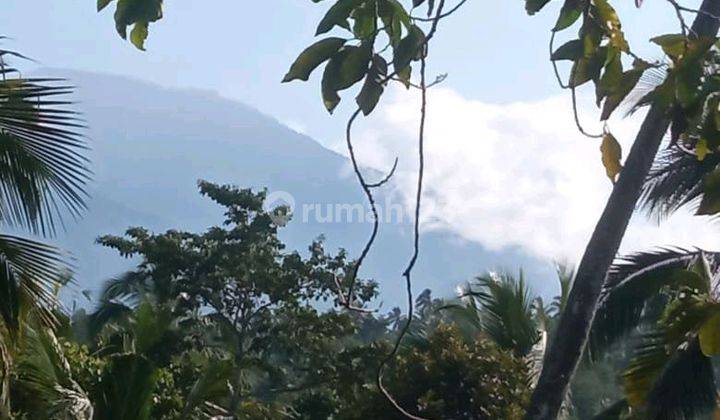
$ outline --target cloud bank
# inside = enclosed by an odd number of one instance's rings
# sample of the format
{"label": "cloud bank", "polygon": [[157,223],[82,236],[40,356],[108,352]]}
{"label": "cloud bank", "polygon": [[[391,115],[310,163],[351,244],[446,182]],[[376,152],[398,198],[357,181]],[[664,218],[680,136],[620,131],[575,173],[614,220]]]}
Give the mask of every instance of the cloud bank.
{"label": "cloud bank", "polygon": [[[572,118],[570,98],[564,95],[533,102],[491,104],[466,98],[451,89],[435,88],[430,91],[426,135],[426,172],[422,219],[424,229],[447,229],[493,250],[517,247],[542,258],[578,261],[611,190],[600,159],[599,140],[585,138],[578,133]],[[357,152],[363,165],[375,168],[389,168],[397,155],[401,159],[393,187],[408,207],[414,204],[419,100],[417,91],[391,90],[384,104],[370,120],[359,121],[354,135]],[[720,225],[705,218],[692,217],[689,212],[683,211],[659,224],[636,215],[620,250],[626,252],[667,245],[694,246],[720,250]],[[611,121],[612,131],[623,145],[626,154],[639,124],[638,118]],[[600,115],[590,103],[581,105],[581,112],[587,120]],[[600,125],[587,123],[587,130],[601,131]]]}

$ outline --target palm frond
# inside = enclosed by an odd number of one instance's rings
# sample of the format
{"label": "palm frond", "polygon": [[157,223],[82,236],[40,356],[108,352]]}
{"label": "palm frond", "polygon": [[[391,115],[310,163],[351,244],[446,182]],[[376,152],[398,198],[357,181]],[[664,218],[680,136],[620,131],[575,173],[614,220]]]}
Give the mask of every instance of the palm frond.
{"label": "palm frond", "polygon": [[32,312],[42,320],[45,325],[54,325],[56,321],[53,311],[57,308],[58,304],[55,293],[55,287],[63,281],[69,268],[57,249],[48,245],[28,239],[7,235],[0,235],[0,315],[7,330],[11,335],[15,334],[19,328],[21,316],[25,313]]}
{"label": "palm frond", "polygon": [[113,356],[104,373],[100,383],[99,395],[96,401],[96,418],[111,420],[145,420],[150,418],[153,392],[156,382],[156,368],[150,361],[141,355],[133,354],[118,354]]}
{"label": "palm frond", "polygon": [[213,400],[227,396],[229,391],[228,382],[233,374],[234,370],[231,360],[225,359],[214,359],[209,361],[202,374],[193,385],[187,396],[183,413],[183,417],[189,418],[191,413],[198,407],[202,407],[209,403],[214,405]]}
{"label": "palm frond", "polygon": [[627,400],[623,399],[614,403],[605,409],[594,416],[593,416],[592,420],[620,420],[627,419],[627,415],[630,407],[629,406]]}
{"label": "palm frond", "polygon": [[105,282],[103,289],[100,294],[100,300],[109,301],[117,300],[122,301],[128,301],[135,306],[141,297],[149,292],[148,277],[146,273],[140,270],[126,272]]}
{"label": "palm frond", "polygon": [[106,325],[126,320],[133,312],[132,308],[128,306],[124,303],[115,301],[103,300],[98,305],[94,312],[89,315],[88,324],[88,333],[90,337],[94,337],[101,332]]}
{"label": "palm frond", "polygon": [[504,273],[502,274],[490,274],[477,278],[480,289],[467,293],[477,298],[482,308],[483,329],[501,348],[515,352],[519,356],[527,355],[539,338],[537,326],[532,313],[532,302],[528,288],[521,273],[518,279]]}
{"label": "palm frond", "polygon": [[632,398],[642,398],[642,408],[647,419],[675,419],[679,420],[698,418],[712,412],[716,405],[716,385],[711,360],[701,352],[696,337],[671,351],[668,351],[668,343],[659,334],[648,338],[638,350],[636,357],[624,375],[626,387]]}
{"label": "palm frond", "polygon": [[661,291],[668,288],[675,289],[690,286],[707,290],[706,280],[693,269],[693,265],[701,261],[707,261],[713,274],[720,272],[720,253],[713,253],[700,250],[687,250],[679,249],[660,249],[653,251],[633,254],[622,258],[609,271],[606,285],[602,293],[591,331],[589,344],[592,353],[601,351],[640,325],[650,303],[661,295]]}
{"label": "palm frond", "polygon": [[641,207],[651,216],[663,219],[684,206],[697,206],[703,194],[703,178],[713,171],[720,163],[720,155],[713,153],[707,155],[704,160],[699,160],[695,155],[688,153],[677,147],[671,147],[662,152],[656,159],[643,187],[640,203]]}
{"label": "palm frond", "polygon": [[16,53],[0,49],[0,221],[13,226],[21,226],[40,234],[53,234],[65,211],[75,218],[85,209],[86,187],[89,177],[88,160],[83,153],[87,147],[80,131],[83,127],[77,113],[67,108],[73,103],[64,98],[73,91],[73,87],[66,85],[62,79],[16,77],[15,70],[4,65],[3,56]]}
{"label": "palm frond", "polygon": [[28,326],[24,331],[17,369],[18,375],[18,385],[33,397],[30,404],[24,408],[38,417],[49,418],[83,420],[92,420],[93,407],[86,393],[72,377],[70,366],[64,355],[61,346],[51,329],[40,326]]}

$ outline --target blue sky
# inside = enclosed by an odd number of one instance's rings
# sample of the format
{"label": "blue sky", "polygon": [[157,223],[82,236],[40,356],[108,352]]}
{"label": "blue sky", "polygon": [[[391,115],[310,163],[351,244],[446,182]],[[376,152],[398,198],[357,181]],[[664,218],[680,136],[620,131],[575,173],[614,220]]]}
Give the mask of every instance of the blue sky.
{"label": "blue sky", "polygon": [[[317,76],[308,83],[279,84],[280,80],[296,55],[313,40],[314,29],[330,2],[313,3],[309,0],[211,0],[166,0],[164,19],[153,26],[146,52],[137,51],[115,34],[110,7],[100,14],[95,12],[95,0],[3,0],[3,11],[0,20],[3,33],[13,39],[6,46],[24,52],[48,66],[116,73],[156,82],[165,85],[209,89],[257,107],[262,111],[303,130],[323,143],[331,144],[342,128],[342,117],[349,107],[341,107],[339,115],[331,117],[321,108]],[[547,58],[547,42],[560,2],[555,0],[539,15],[527,17],[522,0],[492,1],[469,0],[461,11],[443,24],[433,45],[429,74],[448,73],[449,77],[444,86],[463,93],[467,98],[496,103],[538,100],[558,92]],[[665,0],[650,0],[638,11],[631,0],[614,1],[623,19],[626,31],[640,53],[647,53],[651,57],[658,52],[645,41],[653,34],[675,27],[674,15]]]}
{"label": "blue sky", "polygon": [[[449,73],[448,79],[431,93],[427,137],[427,172],[424,227],[450,230],[492,249],[518,247],[546,259],[577,260],[611,189],[600,160],[598,142],[579,136],[572,120],[568,93],[558,89],[548,59],[548,41],[561,1],[554,0],[537,16],[527,17],[522,0],[494,1],[469,0],[463,10],[443,22],[431,47],[429,74]],[[4,34],[13,38],[5,45],[38,59],[41,65],[113,73],[173,86],[211,90],[255,107],[342,153],[343,129],[353,95],[347,92],[335,116],[329,116],[321,104],[317,74],[308,82],[279,83],[295,56],[313,41],[315,26],[331,3],[306,0],[165,0],[165,18],[152,26],[146,52],[139,51],[116,35],[110,8],[99,15],[95,10],[95,0],[4,0],[0,24]],[[395,156],[402,156],[397,175],[399,192],[411,206],[416,176],[414,155],[417,121],[417,92],[391,89],[371,120],[359,122],[355,138],[362,164],[380,169],[390,168]],[[683,211],[659,226],[639,215],[632,223],[622,249],[628,251],[669,244],[720,249],[719,227]],[[659,48],[647,41],[654,35],[680,32],[674,11],[666,0],[647,0],[641,9],[635,9],[633,0],[613,0],[633,50],[648,60],[661,57]],[[627,151],[643,115],[628,119],[610,121],[610,127]],[[591,87],[580,93],[582,120],[594,131],[599,131]],[[567,30],[557,44],[573,37],[573,30]],[[687,1],[684,5],[696,8],[698,1]]]}

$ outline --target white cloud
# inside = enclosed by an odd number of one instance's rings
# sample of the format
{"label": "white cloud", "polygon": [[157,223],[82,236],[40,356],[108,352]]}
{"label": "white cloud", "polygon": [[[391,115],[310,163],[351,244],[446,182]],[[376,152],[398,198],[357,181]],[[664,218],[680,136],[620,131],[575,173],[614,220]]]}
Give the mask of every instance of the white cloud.
{"label": "white cloud", "polygon": [[[517,246],[542,258],[578,260],[612,189],[600,161],[599,142],[579,135],[573,123],[569,95],[553,97],[541,101],[504,104],[490,104],[468,99],[450,89],[436,88],[429,93],[428,117],[426,136],[426,169],[423,222],[426,229],[448,229],[494,250]],[[401,157],[395,185],[406,203],[413,203],[417,147],[418,93],[395,90],[389,92],[384,104],[369,121],[359,121],[354,136],[358,154],[363,165],[380,169],[390,167],[395,156]],[[639,216],[634,219],[623,244],[622,251],[638,250],[661,245],[699,246],[720,250],[719,226],[703,218],[692,217],[686,212],[681,212],[659,226]],[[637,118],[612,121],[611,128],[627,151],[639,123]],[[594,105],[584,104],[584,119],[596,118],[598,113]],[[589,124],[588,130],[600,131],[599,125]]]}

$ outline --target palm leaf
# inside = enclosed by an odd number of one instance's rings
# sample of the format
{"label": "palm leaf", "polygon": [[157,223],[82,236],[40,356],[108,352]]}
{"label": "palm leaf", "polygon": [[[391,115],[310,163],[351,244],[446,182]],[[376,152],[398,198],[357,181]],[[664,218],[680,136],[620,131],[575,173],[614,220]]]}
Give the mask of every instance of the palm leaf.
{"label": "palm leaf", "polygon": [[76,113],[67,107],[73,103],[63,98],[72,92],[73,88],[64,84],[62,79],[25,78],[13,77],[15,70],[4,65],[3,57],[10,54],[19,55],[8,51],[0,50],[0,145],[0,220],[9,225],[26,227],[35,233],[54,234],[58,222],[62,223],[62,212],[66,211],[76,218],[85,207],[86,194],[85,189],[89,177],[88,160],[83,154],[86,146],[80,131],[83,126]]}
{"label": "palm leaf", "polygon": [[716,393],[714,374],[710,359],[702,353],[697,336],[698,329],[709,319],[718,313],[720,307],[705,294],[688,289],[671,302],[659,322],[656,330],[645,335],[637,349],[634,357],[623,375],[627,399],[632,406],[643,410],[648,419],[677,419],[696,418],[701,414],[710,412],[715,407]]}
{"label": "palm leaf", "polygon": [[40,318],[45,325],[54,325],[56,321],[53,311],[58,305],[55,293],[56,286],[62,282],[69,269],[57,249],[45,244],[31,240],[8,235],[0,235],[0,315],[7,330],[11,335],[15,335],[19,327],[21,318],[24,313],[33,312]]}
{"label": "palm leaf", "polygon": [[19,386],[25,388],[33,397],[28,407],[24,407],[30,414],[34,413],[37,418],[88,420],[92,419],[93,407],[86,393],[72,377],[69,363],[65,358],[61,347],[51,329],[36,326],[32,327],[28,326],[25,330],[17,367]]}
{"label": "palm leaf", "polygon": [[490,274],[477,279],[480,290],[467,293],[477,298],[482,308],[483,329],[501,348],[515,352],[518,356],[525,356],[532,348],[539,338],[536,324],[532,312],[532,302],[528,288],[521,273],[519,279],[507,274]]}
{"label": "palm leaf", "polygon": [[640,205],[646,210],[649,215],[662,219],[684,206],[697,206],[703,194],[703,178],[714,170],[720,162],[720,155],[712,153],[707,155],[704,160],[699,160],[697,156],[686,152],[677,147],[671,147],[662,152],[655,161],[643,187]]}
{"label": "palm leaf", "polygon": [[649,314],[648,310],[654,300],[662,298],[662,291],[668,289],[679,289],[685,286],[691,286],[707,290],[706,280],[694,270],[693,265],[705,260],[709,263],[711,272],[716,273],[720,270],[720,254],[700,250],[668,249],[659,249],[654,251],[633,254],[622,258],[609,271],[606,285],[602,293],[591,331],[589,344],[592,354],[603,350],[620,338],[637,328]]}
{"label": "palm leaf", "polygon": [[95,399],[96,405],[96,418],[111,420],[142,420],[149,419],[152,406],[152,397],[156,382],[156,368],[150,361],[141,355],[133,354],[119,354],[112,357],[101,378],[99,396]]}

